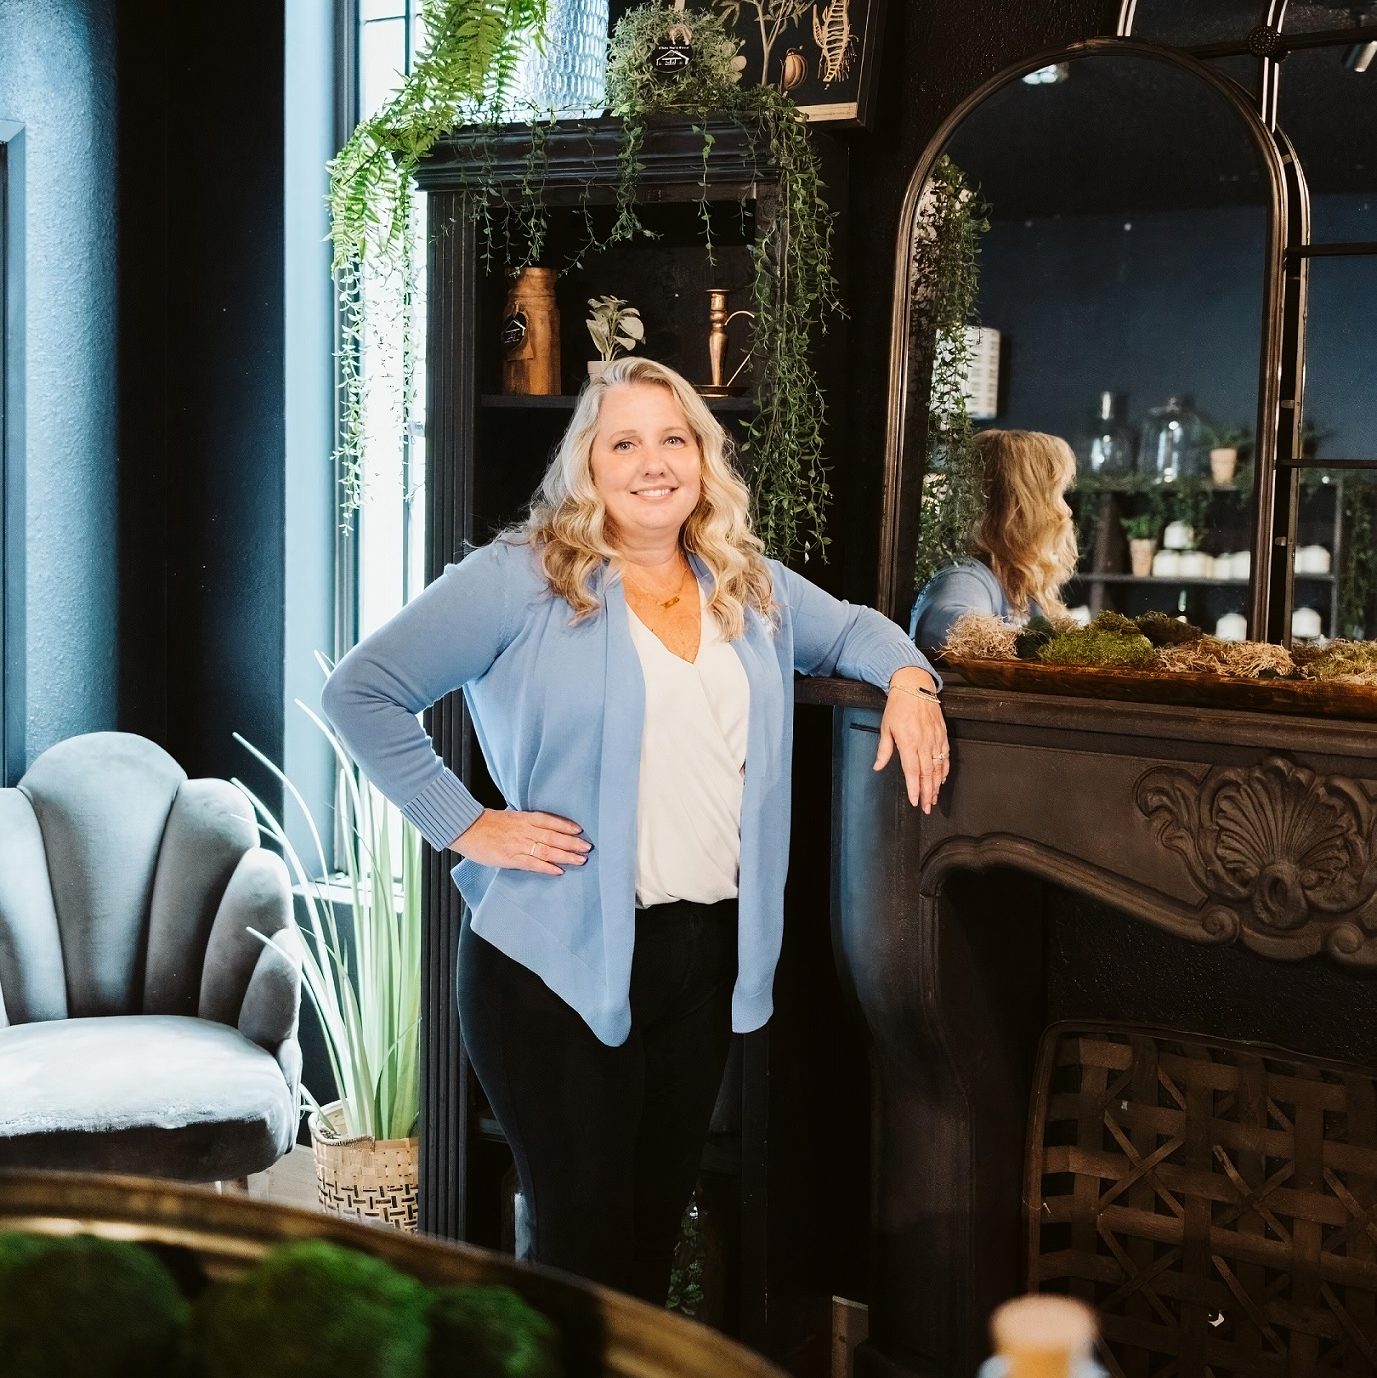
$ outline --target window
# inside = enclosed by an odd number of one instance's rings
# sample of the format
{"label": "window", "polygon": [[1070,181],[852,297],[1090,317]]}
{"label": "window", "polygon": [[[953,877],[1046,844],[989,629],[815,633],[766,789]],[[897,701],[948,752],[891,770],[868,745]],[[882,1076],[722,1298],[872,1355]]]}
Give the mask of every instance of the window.
{"label": "window", "polygon": [[[424,450],[424,198],[418,195],[412,248],[418,276],[417,304],[410,331],[414,350],[411,374],[416,390],[411,425],[404,435],[401,421],[404,360],[408,343],[404,338],[401,284],[394,277],[366,276],[364,284],[364,334],[361,363],[365,391],[364,488],[361,504],[341,538],[353,547],[339,568],[349,572],[340,589],[342,644],[349,645],[385,622],[423,586],[425,537]],[[419,0],[359,0],[350,87],[353,96],[350,124],[375,113],[396,90],[410,69],[424,37]]]}

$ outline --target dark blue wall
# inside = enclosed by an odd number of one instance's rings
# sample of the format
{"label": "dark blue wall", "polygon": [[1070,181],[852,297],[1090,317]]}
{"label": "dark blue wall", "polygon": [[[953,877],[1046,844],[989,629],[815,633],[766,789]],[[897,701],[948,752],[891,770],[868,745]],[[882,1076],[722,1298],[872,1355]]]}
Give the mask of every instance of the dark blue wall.
{"label": "dark blue wall", "polygon": [[[1220,423],[1255,427],[1265,234],[1262,211],[1243,207],[1170,213],[995,221],[981,246],[981,322],[1002,331],[1000,424],[1050,431],[1076,442],[1086,435],[1101,389],[1128,394],[1129,418],[1136,424],[1174,393],[1193,394],[1198,411]],[[1374,354],[1370,322],[1377,299],[1377,260],[1344,260],[1318,263],[1312,274],[1307,416],[1330,434],[1319,453],[1342,457],[1377,456],[1377,415],[1365,400],[1371,391]],[[1324,203],[1324,220],[1338,238],[1361,238],[1367,203],[1359,197],[1330,197]]]}
{"label": "dark blue wall", "polygon": [[26,671],[23,712],[25,761],[71,734],[115,727],[117,718],[117,496],[119,471],[115,440],[118,313],[116,287],[116,79],[112,57],[116,30],[109,0],[5,0],[0,6],[0,119],[23,124],[25,237],[22,290],[26,298],[22,405],[26,421],[22,463],[25,590],[22,653]]}

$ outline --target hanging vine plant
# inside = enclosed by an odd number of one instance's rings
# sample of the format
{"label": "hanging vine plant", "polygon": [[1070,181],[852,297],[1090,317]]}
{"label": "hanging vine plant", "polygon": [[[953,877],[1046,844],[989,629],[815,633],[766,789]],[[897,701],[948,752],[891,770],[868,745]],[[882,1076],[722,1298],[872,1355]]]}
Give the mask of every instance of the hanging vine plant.
{"label": "hanging vine plant", "polygon": [[346,517],[361,501],[364,477],[365,402],[361,355],[364,347],[364,307],[366,284],[390,284],[400,305],[402,345],[400,400],[402,434],[406,433],[415,400],[414,362],[416,306],[412,176],[419,163],[442,136],[476,112],[502,109],[524,44],[542,41],[549,0],[421,0],[421,16],[428,40],[399,90],[375,114],[361,122],[329,166],[332,268],[342,310],[337,359],[342,406],[339,440],[334,456],[344,489]]}
{"label": "hanging vine plant", "polygon": [[1343,559],[1339,570],[1338,609],[1338,636],[1359,639],[1369,636],[1372,626],[1374,587],[1377,583],[1377,544],[1374,540],[1374,486],[1370,475],[1359,472],[1343,475],[1342,525]]}
{"label": "hanging vine plant", "polygon": [[[635,211],[635,181],[646,116],[665,113],[697,118],[716,113],[734,119],[746,134],[756,157],[767,157],[778,180],[778,211],[752,240],[757,413],[741,449],[749,470],[755,528],[771,555],[826,556],[826,510],[830,496],[823,456],[824,397],[811,361],[812,350],[831,317],[841,312],[832,260],[832,214],[826,203],[818,158],[799,108],[775,86],[742,83],[743,60],[722,15],[701,11],[675,12],[651,4],[629,11],[614,28],[609,52],[608,93],[611,111],[622,118],[624,131],[615,233],[628,238],[641,230]],[[670,76],[657,71],[653,55],[688,32],[688,61]],[[711,254],[711,213],[704,200],[701,217]],[[705,167],[711,150],[711,135],[702,126]]]}
{"label": "hanging vine plant", "polygon": [[[778,213],[759,229],[751,244],[756,412],[740,447],[751,488],[754,526],[771,555],[826,556],[826,511],[830,496],[823,456],[824,397],[811,362],[812,348],[840,307],[832,257],[832,213],[826,205],[819,163],[800,110],[775,87],[743,85],[739,44],[721,15],[696,10],[674,11],[653,2],[628,11],[614,27],[609,46],[607,85],[609,110],[620,119],[618,165],[610,227],[599,231],[584,205],[585,238],[566,266],[579,266],[589,255],[649,233],[638,215],[638,185],[647,120],[665,114],[688,121],[703,141],[700,222],[710,261],[714,254],[712,209],[705,194],[714,140],[707,118],[727,118],[737,125],[762,176],[778,180]],[[533,125],[533,140],[520,188],[497,184],[491,154],[478,156],[463,172],[491,268],[519,269],[538,260],[547,241],[546,214],[538,191],[545,172],[543,134],[554,114]],[[674,48],[676,65],[667,70],[655,58]]]}
{"label": "hanging vine plant", "polygon": [[969,541],[984,505],[983,476],[971,439],[973,431],[964,387],[972,358],[966,328],[975,323],[981,237],[989,227],[988,207],[960,169],[946,154],[936,163],[920,202],[913,245],[910,278],[911,355],[920,369],[925,360],[931,364],[927,412],[926,463],[920,499],[918,550],[914,580],[920,588],[942,567],[969,555]]}

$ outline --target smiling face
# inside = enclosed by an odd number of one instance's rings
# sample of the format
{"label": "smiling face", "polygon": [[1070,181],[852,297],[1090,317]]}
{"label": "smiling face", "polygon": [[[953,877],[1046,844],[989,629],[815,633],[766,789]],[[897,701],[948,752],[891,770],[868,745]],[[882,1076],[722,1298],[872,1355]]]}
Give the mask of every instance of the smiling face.
{"label": "smiling face", "polygon": [[615,543],[637,548],[677,538],[681,527],[697,505],[701,490],[701,447],[678,402],[669,388],[652,383],[624,383],[610,386],[603,397],[591,450],[591,477],[612,521],[611,535]]}

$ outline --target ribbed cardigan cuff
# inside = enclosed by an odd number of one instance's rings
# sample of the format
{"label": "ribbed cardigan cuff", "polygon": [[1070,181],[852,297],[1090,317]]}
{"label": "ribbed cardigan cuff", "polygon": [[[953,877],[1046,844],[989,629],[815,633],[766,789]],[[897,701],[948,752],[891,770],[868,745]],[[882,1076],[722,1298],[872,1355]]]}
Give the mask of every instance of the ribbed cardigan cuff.
{"label": "ribbed cardigan cuff", "polygon": [[400,810],[403,816],[416,827],[435,850],[443,852],[482,815],[484,809],[452,771],[447,769]]}
{"label": "ribbed cardigan cuff", "polygon": [[900,641],[897,637],[882,646],[878,646],[858,667],[862,679],[884,690],[888,689],[890,679],[897,670],[910,666],[924,669],[931,674],[940,693],[943,686],[942,677],[911,641]]}

